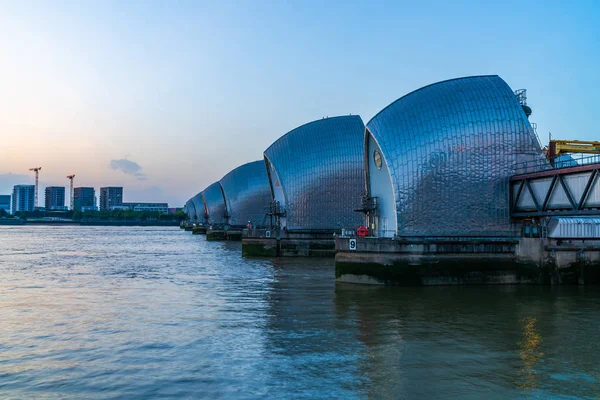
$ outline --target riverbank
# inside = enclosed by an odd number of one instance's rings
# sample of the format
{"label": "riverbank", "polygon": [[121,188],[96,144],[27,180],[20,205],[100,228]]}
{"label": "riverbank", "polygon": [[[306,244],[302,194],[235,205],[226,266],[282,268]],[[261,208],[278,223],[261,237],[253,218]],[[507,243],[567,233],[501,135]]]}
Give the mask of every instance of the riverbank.
{"label": "riverbank", "polygon": [[3,225],[8,225],[12,226],[17,225],[24,225],[24,220],[18,219],[7,219],[3,218],[1,219],[0,220],[0,226]]}
{"label": "riverbank", "polygon": [[179,221],[162,221],[152,220],[148,221],[130,220],[70,220],[66,219],[54,220],[44,220],[42,219],[38,220],[32,219],[28,220],[14,219],[5,219],[0,221],[0,225],[26,225],[31,226],[40,225],[49,226],[47,225],[58,226],[70,225],[79,226],[179,226]]}

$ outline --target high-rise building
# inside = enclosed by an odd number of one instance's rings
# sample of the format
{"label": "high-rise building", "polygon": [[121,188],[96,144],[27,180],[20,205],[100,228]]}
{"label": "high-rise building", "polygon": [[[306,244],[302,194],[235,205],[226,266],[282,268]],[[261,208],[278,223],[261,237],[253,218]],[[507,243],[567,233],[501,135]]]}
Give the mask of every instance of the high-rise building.
{"label": "high-rise building", "polygon": [[95,208],[95,191],[93,187],[78,187],[74,189],[74,210],[78,211],[87,210],[91,210]]}
{"label": "high-rise building", "polygon": [[101,187],[100,190],[100,211],[109,210],[115,207],[121,207],[123,204],[123,187]]}
{"label": "high-rise building", "polygon": [[17,185],[13,187],[12,204],[12,213],[20,212],[25,211],[34,211],[34,207],[35,185]]}
{"label": "high-rise building", "polygon": [[11,203],[11,196],[9,195],[0,195],[0,209],[2,209],[6,211],[6,213],[10,213]]}
{"label": "high-rise building", "polygon": [[45,206],[46,210],[65,210],[65,187],[50,186],[45,188]]}

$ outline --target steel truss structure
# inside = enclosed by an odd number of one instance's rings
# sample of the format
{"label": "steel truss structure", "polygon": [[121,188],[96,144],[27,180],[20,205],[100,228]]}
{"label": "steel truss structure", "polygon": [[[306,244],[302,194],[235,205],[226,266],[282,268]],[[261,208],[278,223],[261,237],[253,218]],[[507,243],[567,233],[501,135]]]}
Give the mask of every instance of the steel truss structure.
{"label": "steel truss structure", "polygon": [[596,164],[541,172],[537,173],[515,176],[511,178],[511,216],[516,217],[528,217],[566,215],[572,216],[591,215],[600,215],[600,191],[599,176],[600,164]]}

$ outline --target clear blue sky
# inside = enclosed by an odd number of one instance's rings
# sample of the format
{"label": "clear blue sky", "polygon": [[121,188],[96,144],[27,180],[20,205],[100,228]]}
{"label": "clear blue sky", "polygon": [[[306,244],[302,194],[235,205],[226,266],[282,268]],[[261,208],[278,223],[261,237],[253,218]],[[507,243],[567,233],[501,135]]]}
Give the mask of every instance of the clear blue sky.
{"label": "clear blue sky", "polygon": [[409,2],[237,1],[3,1],[0,16],[0,145],[0,193],[8,193],[12,184],[33,182],[27,168],[42,165],[42,183],[68,185],[64,175],[76,173],[76,185],[125,185],[125,201],[168,201],[173,205],[182,205],[184,201],[240,164],[261,158],[263,150],[281,135],[300,124],[329,115],[360,114],[366,122],[383,107],[404,94],[432,82],[466,75],[499,74],[513,89],[526,88],[541,139],[546,142],[549,130],[558,138],[599,140],[600,72],[600,2],[498,1],[493,3],[432,1]]}

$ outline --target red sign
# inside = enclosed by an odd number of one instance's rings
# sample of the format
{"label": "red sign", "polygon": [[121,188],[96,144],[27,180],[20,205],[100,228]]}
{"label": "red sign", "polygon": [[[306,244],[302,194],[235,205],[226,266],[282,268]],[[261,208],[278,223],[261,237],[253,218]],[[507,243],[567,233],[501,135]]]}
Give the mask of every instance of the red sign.
{"label": "red sign", "polygon": [[364,237],[368,235],[369,234],[369,230],[365,226],[361,226],[356,230],[356,234],[361,237]]}

